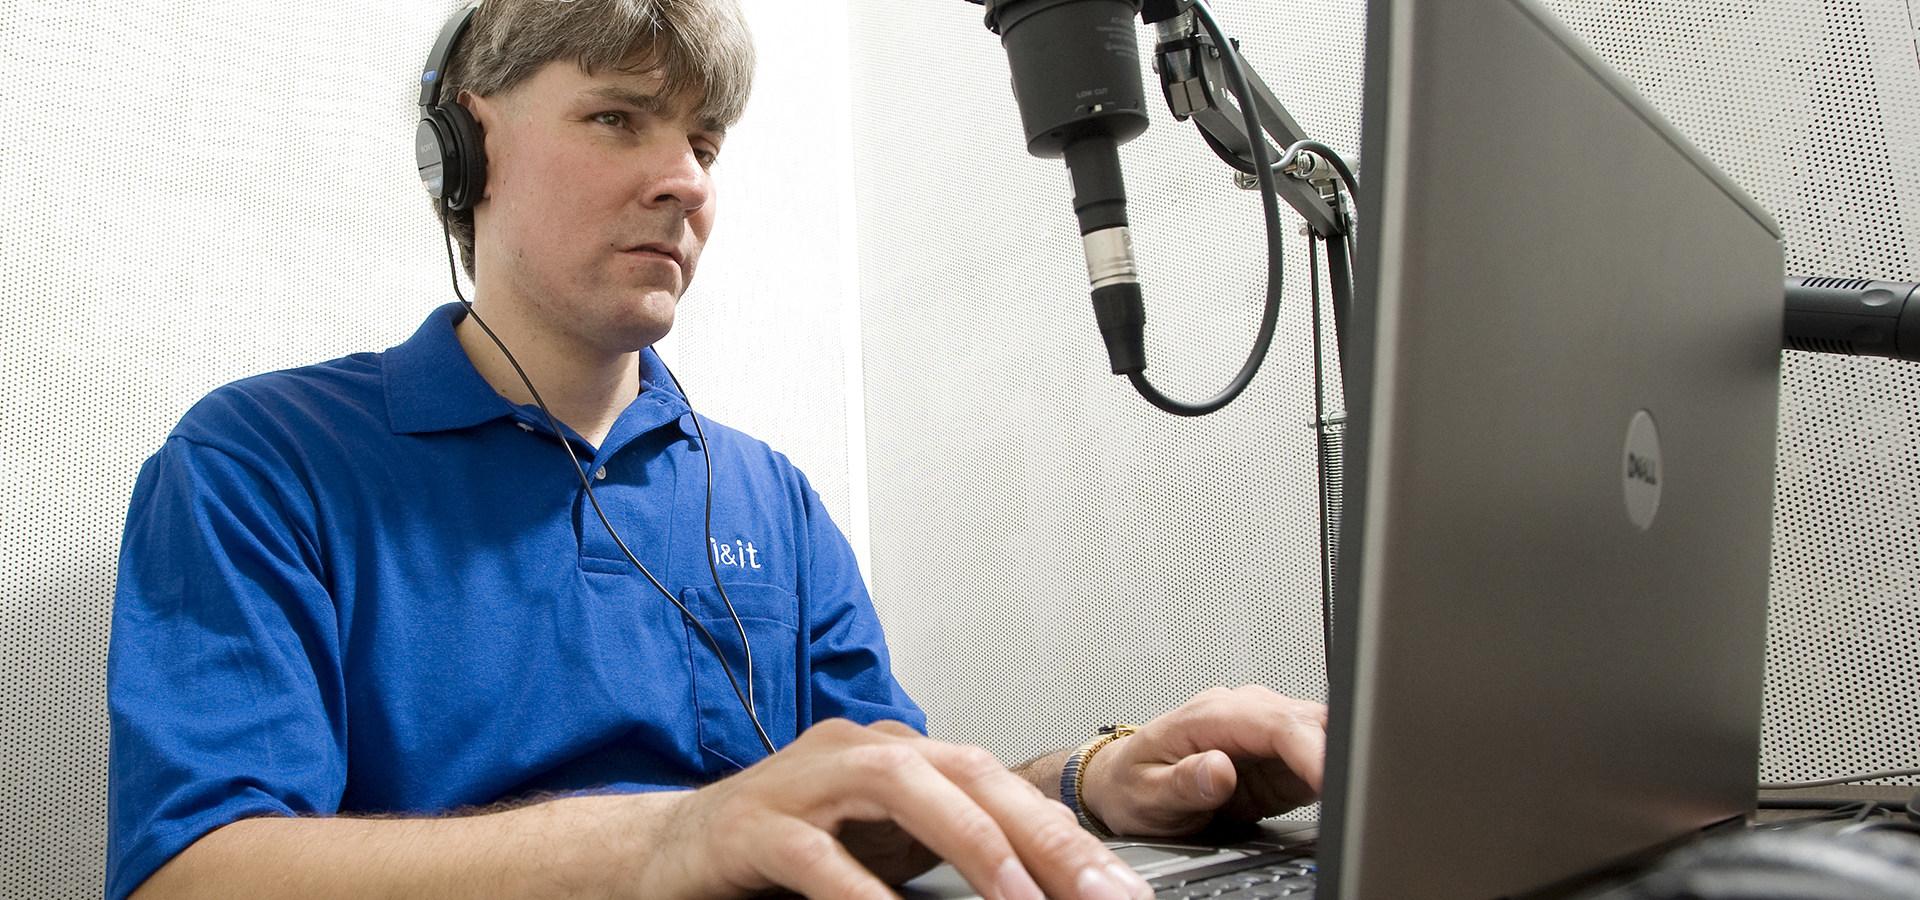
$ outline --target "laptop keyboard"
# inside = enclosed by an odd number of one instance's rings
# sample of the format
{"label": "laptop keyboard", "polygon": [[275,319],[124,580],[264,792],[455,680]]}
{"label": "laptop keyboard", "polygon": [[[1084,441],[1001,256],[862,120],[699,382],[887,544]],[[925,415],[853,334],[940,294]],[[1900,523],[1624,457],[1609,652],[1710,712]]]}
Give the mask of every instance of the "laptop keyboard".
{"label": "laptop keyboard", "polygon": [[1317,865],[1312,857],[1290,854],[1269,854],[1240,859],[1150,879],[1149,884],[1155,891],[1158,900],[1274,900],[1313,900]]}

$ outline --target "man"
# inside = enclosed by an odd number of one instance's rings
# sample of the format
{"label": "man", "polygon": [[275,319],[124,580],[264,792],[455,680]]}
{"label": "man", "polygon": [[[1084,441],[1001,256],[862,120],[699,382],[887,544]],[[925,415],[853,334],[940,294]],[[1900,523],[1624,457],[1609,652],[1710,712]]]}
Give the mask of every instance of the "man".
{"label": "man", "polygon": [[[716,216],[711,168],[744,102],[753,53],[733,0],[486,0],[446,79],[483,136],[487,170],[471,214],[452,216],[476,288],[471,307],[443,306],[401,347],[230,384],[197,405],[143,470],[127,525],[109,665],[113,731],[108,897],[736,897],[784,887],[814,897],[891,897],[888,887],[944,857],[990,900],[1144,900],[1148,888],[1084,830],[1062,799],[1108,829],[1137,834],[1189,833],[1220,815],[1251,819],[1309,802],[1319,787],[1325,711],[1257,688],[1212,691],[1139,729],[1077,753],[1083,785],[1060,794],[1066,751],[1005,771],[986,751],[927,740],[921,714],[891,677],[880,629],[845,542],[798,471],[759,442],[710,422],[700,429],[650,346],[666,334]],[[719,544],[739,542],[733,565],[711,567]],[[717,476],[706,533],[706,453]],[[733,697],[728,679],[740,680],[756,715]],[[779,751],[767,757],[755,733],[763,726]]]}

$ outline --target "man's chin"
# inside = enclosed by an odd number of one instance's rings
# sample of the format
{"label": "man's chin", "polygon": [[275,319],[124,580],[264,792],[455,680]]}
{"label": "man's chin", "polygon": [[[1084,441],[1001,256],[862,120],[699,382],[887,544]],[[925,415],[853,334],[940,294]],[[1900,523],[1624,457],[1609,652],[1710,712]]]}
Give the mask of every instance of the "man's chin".
{"label": "man's chin", "polygon": [[673,328],[676,318],[676,305],[672,301],[664,302],[650,298],[647,302],[619,320],[605,324],[606,331],[599,337],[618,349],[627,352],[633,352],[651,346],[667,336]]}

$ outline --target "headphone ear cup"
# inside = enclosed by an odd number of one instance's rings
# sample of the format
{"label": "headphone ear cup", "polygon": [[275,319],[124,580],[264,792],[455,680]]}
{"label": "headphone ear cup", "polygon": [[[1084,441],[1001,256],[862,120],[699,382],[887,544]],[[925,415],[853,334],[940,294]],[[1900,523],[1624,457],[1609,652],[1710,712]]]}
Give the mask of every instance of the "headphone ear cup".
{"label": "headphone ear cup", "polygon": [[437,104],[423,117],[416,142],[416,151],[424,179],[431,163],[439,164],[442,184],[439,196],[446,211],[463,211],[471,208],[478,202],[486,184],[486,163],[482,129],[463,104],[453,102]]}

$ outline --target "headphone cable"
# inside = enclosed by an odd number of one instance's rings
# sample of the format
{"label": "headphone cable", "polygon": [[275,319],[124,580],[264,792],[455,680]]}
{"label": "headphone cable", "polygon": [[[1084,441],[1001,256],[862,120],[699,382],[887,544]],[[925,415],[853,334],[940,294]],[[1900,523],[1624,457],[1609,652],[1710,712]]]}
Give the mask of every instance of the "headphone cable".
{"label": "headphone cable", "polygon": [[[714,636],[638,559],[614,527],[595,496],[591,481],[560,424],[534,386],[530,378],[504,343],[483,320],[460,289],[450,228],[443,214],[442,223],[446,238],[448,263],[455,294],[466,311],[503,354],[532,396],[571,461],[589,502],[606,531],[629,561],[682,615],[699,633],[715,655],[738,701],[746,712],[765,751],[770,757],[777,751],[760,721],[751,698],[753,663],[743,624],[721,585],[711,550],[711,522],[713,481],[710,450],[697,416],[688,405],[706,464],[706,533],[709,546],[704,550],[715,585],[740,634],[747,667],[748,690],[743,692]],[[679,390],[678,379],[667,369],[669,377]]]}

